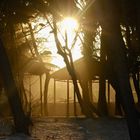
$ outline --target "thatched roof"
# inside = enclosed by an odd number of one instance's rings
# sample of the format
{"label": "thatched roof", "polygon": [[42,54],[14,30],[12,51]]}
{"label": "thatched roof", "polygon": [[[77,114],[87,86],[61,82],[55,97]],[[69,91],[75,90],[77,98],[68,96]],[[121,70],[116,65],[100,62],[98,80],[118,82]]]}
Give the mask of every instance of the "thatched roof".
{"label": "thatched roof", "polygon": [[29,73],[33,75],[42,75],[43,73],[47,73],[51,70],[49,70],[43,65],[45,64],[34,60],[32,60],[28,62],[25,66],[23,70],[23,73]]}

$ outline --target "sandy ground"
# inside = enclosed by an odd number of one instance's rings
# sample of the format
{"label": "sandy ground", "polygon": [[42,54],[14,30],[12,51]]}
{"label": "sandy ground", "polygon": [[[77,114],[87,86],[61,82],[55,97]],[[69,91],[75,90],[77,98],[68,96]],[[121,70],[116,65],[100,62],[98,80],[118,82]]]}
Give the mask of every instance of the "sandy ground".
{"label": "sandy ground", "polygon": [[90,119],[80,118],[76,119],[70,118],[72,119],[60,118],[34,118],[33,121],[34,125],[32,129],[31,136],[31,137],[26,136],[22,134],[20,134],[10,135],[12,127],[6,123],[2,125],[2,121],[0,124],[1,124],[0,129],[0,140],[129,140],[128,132],[126,124],[126,122],[124,119],[108,118]]}

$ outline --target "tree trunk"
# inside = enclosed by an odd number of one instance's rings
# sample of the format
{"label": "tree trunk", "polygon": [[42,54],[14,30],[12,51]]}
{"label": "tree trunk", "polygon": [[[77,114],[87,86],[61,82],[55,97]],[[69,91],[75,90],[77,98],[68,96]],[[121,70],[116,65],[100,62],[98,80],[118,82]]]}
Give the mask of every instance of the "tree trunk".
{"label": "tree trunk", "polygon": [[120,116],[122,116],[123,115],[121,103],[121,99],[119,98],[119,94],[116,89],[115,100],[115,115]]}
{"label": "tree trunk", "polygon": [[[108,71],[109,75],[108,74],[109,81],[111,85],[114,89],[116,93],[115,94],[115,115],[116,115],[119,116],[117,115],[122,116],[123,114],[122,105],[121,104],[121,100],[119,94],[119,89],[118,84],[116,78],[116,77],[113,72],[114,71],[110,70]],[[112,66],[110,63],[110,68]]]}
{"label": "tree trunk", "polygon": [[131,89],[129,79],[129,74],[126,57],[126,53],[124,48],[125,46],[121,32],[120,25],[119,7],[117,7],[117,1],[105,0],[101,0],[102,4],[102,15],[103,19],[104,20],[100,21],[102,29],[103,34],[104,33],[107,45],[106,47],[108,59],[111,63],[113,70],[114,74],[116,75],[116,79],[118,84],[119,94],[120,99],[123,106],[127,121],[130,138],[132,140],[139,140],[140,138],[140,130],[139,121],[137,116]]}
{"label": "tree trunk", "polygon": [[82,111],[84,115],[86,115],[88,117],[94,118],[94,117],[93,113],[97,113],[95,112],[93,112],[94,107],[89,103],[87,104],[83,99],[81,95],[80,90],[78,86],[77,80],[80,80],[78,79],[77,78],[77,77],[73,62],[71,51],[68,48],[67,43],[66,41],[66,45],[65,48],[63,48],[57,36],[57,31],[56,18],[55,13],[53,19],[53,23],[54,29],[52,26],[52,28],[54,31],[54,36],[56,45],[58,52],[63,58],[66,65],[68,71],[72,79],[74,87],[74,92],[76,93],[77,97],[78,100]]}
{"label": "tree trunk", "polygon": [[128,55],[130,71],[132,73],[132,77],[134,85],[138,100],[138,104],[140,104],[140,94],[139,79],[139,67],[136,61],[137,61],[137,56],[135,51],[134,46],[132,46],[131,40],[130,29],[128,25],[126,27],[126,41],[128,48],[129,53]]}
{"label": "tree trunk", "polygon": [[6,90],[6,94],[8,98],[9,103],[11,108],[12,113],[14,117],[15,128],[17,132],[28,134],[29,134],[29,125],[31,124],[30,119],[25,116],[22,106],[18,91],[17,86],[16,88],[16,84],[13,77],[10,65],[7,54],[6,53],[5,49],[1,40],[0,41],[0,69],[1,67],[0,71],[2,76],[2,81],[3,79],[4,86]]}
{"label": "tree trunk", "polygon": [[90,97],[90,90],[88,84],[88,80],[86,79],[81,79],[83,80],[79,80],[81,88],[82,88],[83,102],[84,100],[85,105],[91,109],[91,111],[97,115],[100,115],[100,113],[93,104]]}
{"label": "tree trunk", "polygon": [[101,54],[100,59],[101,71],[99,77],[99,92],[98,105],[98,109],[101,115],[104,116],[108,116],[108,110],[106,98],[106,84],[105,69],[105,63],[106,59],[105,44],[104,36],[102,33],[101,39],[101,43],[100,56]]}
{"label": "tree trunk", "polygon": [[89,101],[90,103],[90,97],[89,92],[88,81],[84,79],[82,79],[80,85],[81,83],[82,88],[83,98],[84,101],[88,103]]}
{"label": "tree trunk", "polygon": [[102,77],[100,74],[99,83],[99,92],[98,105],[98,109],[101,115],[104,116],[108,116],[108,111],[106,97],[106,84],[104,76]]}
{"label": "tree trunk", "polygon": [[[113,71],[116,76],[117,84],[118,82],[119,92],[119,96],[125,112],[128,126],[130,136],[131,140],[139,140],[140,138],[140,130],[139,121],[136,112],[134,104],[134,100],[133,98],[131,89],[129,81],[129,74],[127,65],[126,56],[124,49],[124,44],[119,23],[114,18],[112,19],[112,17],[108,17],[112,20],[109,21],[105,20],[103,24],[102,22],[102,32],[105,34],[107,45],[106,47],[107,51],[108,60],[111,61],[111,66],[112,64]],[[114,14],[113,16],[116,18]],[[111,10],[110,12],[112,12]]]}

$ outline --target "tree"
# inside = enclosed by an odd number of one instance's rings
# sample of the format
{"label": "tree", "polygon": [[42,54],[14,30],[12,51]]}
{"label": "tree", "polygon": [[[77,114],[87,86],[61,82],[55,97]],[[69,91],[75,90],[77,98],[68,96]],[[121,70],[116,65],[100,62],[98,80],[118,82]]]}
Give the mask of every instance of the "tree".
{"label": "tree", "polygon": [[86,84],[83,84],[81,80],[86,80],[84,79],[78,79],[81,78],[77,76],[74,66],[73,61],[72,55],[70,50],[67,45],[67,41],[66,44],[65,48],[63,48],[57,36],[58,35],[57,33],[57,29],[55,13],[53,13],[53,26],[54,36],[56,44],[58,51],[59,54],[63,57],[64,61],[66,64],[67,69],[72,79],[74,87],[74,91],[76,94],[81,108],[83,113],[88,117],[94,118],[94,114],[95,112],[98,116],[98,111],[96,109],[90,102],[88,98],[85,98],[83,99],[80,93],[80,92],[77,81],[78,80],[80,81],[80,85],[82,89],[83,95],[84,98],[85,96],[89,97],[85,94],[87,94],[87,90],[85,89],[88,87],[84,85]]}
{"label": "tree", "polygon": [[[101,1],[96,1],[93,4],[89,2],[90,7],[88,9],[89,13],[88,15],[92,24],[96,22],[98,22],[102,29],[102,35],[101,42],[102,42],[104,47],[105,47],[104,51],[106,52],[107,58],[107,63],[109,64],[109,68],[112,69],[107,74],[110,81],[114,81],[112,83],[116,91],[117,97],[121,103],[125,112],[128,126],[130,134],[130,138],[133,140],[138,140],[140,137],[139,133],[140,129],[138,118],[136,111],[131,89],[129,81],[129,72],[128,63],[126,47],[124,41],[123,42],[122,29],[120,28],[122,25],[128,25],[134,29],[134,31],[139,31],[138,25],[139,21],[139,13],[136,5],[138,5],[138,1],[133,2],[131,1],[113,1],[109,0],[105,1],[103,0],[99,0]],[[108,76],[110,75],[115,75],[112,77]],[[137,39],[139,40],[139,35]],[[94,21],[91,20],[94,19]]]}
{"label": "tree", "polygon": [[[13,27],[15,24],[24,22],[28,20],[32,14],[35,14],[40,5],[35,9],[32,7],[32,3],[29,1],[20,1],[16,0],[12,1],[4,1],[2,0],[0,3],[1,10],[0,15],[1,22],[0,27],[1,34],[0,41],[0,73],[2,78],[3,84],[5,88],[12,113],[14,118],[15,128],[17,132],[24,133],[29,135],[29,127],[32,123],[29,117],[25,115],[21,102],[18,89],[16,85],[15,78],[14,76],[16,75],[15,72],[13,76],[12,64],[10,63],[13,61],[9,61],[9,57],[7,51],[8,50],[6,44],[4,47],[3,43],[4,45],[2,38],[4,33],[3,30],[9,28],[12,32],[13,34],[7,34],[10,35],[12,40],[14,35],[14,29]],[[14,39],[13,41],[10,40],[11,46],[9,47],[16,45],[12,43],[14,43]],[[35,1],[34,4],[35,5],[40,1]]]}
{"label": "tree", "polygon": [[3,44],[1,40],[0,41],[0,65],[1,69],[0,72],[3,82],[4,86],[6,90],[6,94],[8,98],[9,103],[12,111],[13,117],[14,115],[14,119],[15,127],[17,132],[21,132],[29,135],[29,127],[31,124],[31,119],[26,116],[25,116],[22,106],[21,101],[20,103],[19,93],[17,89],[16,84],[13,77],[9,61]]}
{"label": "tree", "polygon": [[118,3],[117,2],[113,2],[109,0],[107,1],[100,1],[101,3],[101,7],[103,20],[101,21],[100,22],[102,29],[102,31],[105,36],[107,54],[108,60],[109,60],[114,73],[116,74],[116,78],[119,89],[119,91],[118,93],[121,100],[121,103],[125,112],[128,126],[130,137],[133,140],[138,140],[140,137],[140,133],[139,135],[140,129],[139,123],[134,104],[134,102],[130,85],[129,80],[129,73],[127,65],[127,60],[125,50],[125,46],[121,32],[120,25],[120,8]]}

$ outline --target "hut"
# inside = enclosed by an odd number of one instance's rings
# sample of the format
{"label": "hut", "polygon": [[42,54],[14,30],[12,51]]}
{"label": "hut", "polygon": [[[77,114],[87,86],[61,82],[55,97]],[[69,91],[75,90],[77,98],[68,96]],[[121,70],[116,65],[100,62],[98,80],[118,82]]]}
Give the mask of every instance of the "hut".
{"label": "hut", "polygon": [[[25,103],[28,109],[27,110],[32,114],[34,109],[35,115],[39,114],[42,115],[43,115],[44,109],[44,100],[45,94],[43,90],[44,90],[44,75],[45,73],[46,77],[49,77],[49,74],[50,70],[46,67],[45,66],[46,64],[42,62],[40,62],[34,59],[28,61],[24,67],[24,69],[22,69],[24,85],[26,89],[25,88],[26,93],[25,94],[27,102]],[[34,101],[35,99],[36,103],[34,103]],[[38,93],[35,93],[36,92]]]}
{"label": "hut", "polygon": [[[90,91],[90,97],[92,101],[94,101],[93,100],[97,102],[98,98],[98,94],[99,80],[99,76],[101,72],[102,69],[106,70],[104,66],[104,68],[102,68],[100,62],[94,59],[92,60],[94,61],[89,61],[82,57],[74,62],[74,65],[75,71],[77,75],[77,82],[79,82],[79,79],[87,80],[89,81]],[[70,111],[70,97],[72,93],[70,93],[70,86],[72,83],[71,77],[68,72],[66,67],[63,68],[51,74],[50,77],[54,79],[54,103],[56,103],[56,98],[57,94],[60,94],[57,91],[58,83],[63,82],[65,82],[66,86],[67,93],[66,102],[67,105],[66,114],[68,116],[72,113],[68,112]],[[73,104],[74,116],[80,115],[82,115],[77,113],[78,103],[75,93],[73,91],[74,96],[73,97]],[[107,92],[108,102],[113,99],[110,99],[110,86],[108,82],[108,80],[106,80]]]}

